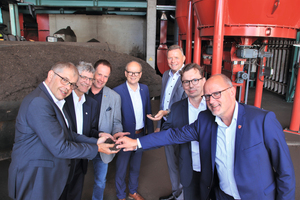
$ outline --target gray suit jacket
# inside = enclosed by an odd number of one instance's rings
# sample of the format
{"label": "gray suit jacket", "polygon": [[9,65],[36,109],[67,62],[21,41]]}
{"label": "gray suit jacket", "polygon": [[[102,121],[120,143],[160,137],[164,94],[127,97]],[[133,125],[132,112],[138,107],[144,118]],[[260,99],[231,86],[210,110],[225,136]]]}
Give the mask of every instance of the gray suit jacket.
{"label": "gray suit jacket", "polygon": [[[183,99],[187,97],[186,93],[184,91],[183,86],[182,88],[181,78],[179,77],[174,87],[172,92],[168,109],[170,109],[173,103],[174,103]],[[165,90],[168,82],[169,76],[170,78],[169,74],[170,70],[168,70],[163,74],[162,79],[162,83],[160,101],[160,110],[163,110],[163,104],[164,102]],[[161,121],[162,120],[158,121],[157,126],[159,128],[161,128]]]}
{"label": "gray suit jacket", "polygon": [[[51,97],[43,83],[41,83],[36,89],[24,98],[20,107],[15,126],[15,141],[13,147],[11,158],[11,163],[9,169],[8,185],[9,195],[12,199],[20,199],[24,200],[37,199],[49,200],[58,199],[62,193],[68,178],[70,167],[70,159],[77,158],[83,158],[92,159],[98,154],[98,148],[96,144],[97,139],[77,134],[67,127],[63,116],[60,110]],[[67,114],[65,114],[69,124],[72,123]]]}
{"label": "gray suit jacket", "polygon": [[[118,132],[122,132],[123,131],[121,114],[121,100],[120,95],[111,89],[105,86],[104,85],[103,91],[103,95],[101,104],[99,121],[98,130],[107,133],[109,133],[113,135]],[[111,154],[109,155],[104,153],[100,153],[101,158],[104,163],[108,163],[111,162],[115,155],[116,154]]]}

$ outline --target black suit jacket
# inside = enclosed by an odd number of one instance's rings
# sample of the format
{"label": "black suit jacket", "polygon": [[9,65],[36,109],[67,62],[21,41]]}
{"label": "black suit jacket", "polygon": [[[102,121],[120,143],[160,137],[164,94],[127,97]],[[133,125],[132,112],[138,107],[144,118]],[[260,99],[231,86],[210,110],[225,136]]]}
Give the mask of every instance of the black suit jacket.
{"label": "black suit jacket", "polygon": [[[94,99],[84,94],[86,100],[83,104],[83,135],[87,136],[88,137],[93,137],[98,138],[98,126],[99,116],[100,110],[98,102]],[[70,126],[71,126],[73,131],[77,133],[77,126],[75,110],[73,98],[73,93],[72,93],[65,99],[66,101],[64,107],[65,111],[69,116],[71,120]],[[87,171],[88,161],[87,159],[82,159],[82,168],[85,175]],[[77,160],[76,163],[79,163],[80,160]]]}
{"label": "black suit jacket", "polygon": [[41,83],[36,89],[24,98],[20,107],[16,121],[15,138],[9,170],[8,184],[9,196],[13,199],[36,199],[51,200],[59,198],[66,184],[70,168],[70,159],[81,158],[93,159],[97,155],[98,151],[97,140],[94,138],[90,138],[77,134],[67,127],[63,116],[60,110],[51,97],[43,83]]}
{"label": "black suit jacket", "polygon": [[[180,128],[188,124],[189,124],[188,111],[188,98],[187,98],[175,103],[171,106],[171,111],[166,122],[164,124],[163,122],[162,130],[166,130],[170,128]],[[191,149],[191,144],[192,143],[189,142],[182,144],[179,145],[179,162],[180,180],[181,184],[185,187],[189,186],[191,182],[193,174],[192,162]]]}

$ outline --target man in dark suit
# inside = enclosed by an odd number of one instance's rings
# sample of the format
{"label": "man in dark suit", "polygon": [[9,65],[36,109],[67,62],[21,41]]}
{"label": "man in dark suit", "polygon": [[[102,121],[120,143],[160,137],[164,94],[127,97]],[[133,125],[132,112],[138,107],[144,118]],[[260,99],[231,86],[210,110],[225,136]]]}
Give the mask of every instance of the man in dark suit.
{"label": "man in dark suit", "polygon": [[[67,113],[70,117],[72,121],[72,130],[79,134],[84,135],[88,137],[94,137],[98,138],[99,105],[98,105],[97,101],[90,97],[85,94],[90,88],[94,79],[95,70],[92,64],[84,62],[80,62],[77,68],[79,73],[79,77],[77,83],[78,88],[72,91],[72,93],[66,98],[66,102],[64,106]],[[63,194],[60,199],[70,200],[68,199],[76,200],[80,200],[81,198],[84,180],[84,176],[87,172],[88,160],[86,159],[74,159],[75,164],[74,171],[70,171],[71,180],[66,186]]]}
{"label": "man in dark suit", "polygon": [[[165,121],[167,120],[172,104],[176,102],[181,100],[186,97],[184,90],[181,83],[180,72],[184,65],[185,57],[183,51],[181,47],[177,45],[173,45],[168,48],[167,54],[168,64],[171,70],[164,72],[162,79],[162,84],[160,100],[160,110],[153,118],[150,114],[146,116],[152,120],[158,121],[156,130],[154,131],[156,132],[160,131],[160,129]],[[160,200],[171,200],[175,199],[179,200],[183,200],[182,187],[180,183],[180,179],[179,168],[178,164],[179,150],[179,145],[170,145],[165,147],[165,152],[169,171],[170,179],[172,187],[172,193],[166,196],[160,198]]]}
{"label": "man in dark suit", "polygon": [[51,68],[45,81],[38,86],[35,90],[25,97],[20,107],[16,121],[15,140],[12,151],[8,182],[9,196],[13,199],[39,199],[48,200],[59,199],[67,182],[68,177],[71,164],[70,159],[77,158],[93,159],[99,151],[107,153],[113,153],[108,149],[114,145],[99,143],[105,141],[108,137],[103,137],[98,139],[86,137],[73,132],[70,126],[72,122],[67,114],[63,112],[64,99],[77,87],[76,84],[78,77],[78,72],[75,66],[71,63],[57,63]]}
{"label": "man in dark suit", "polygon": [[[166,131],[149,135],[139,139],[142,148],[147,149],[156,146],[161,146],[173,143],[182,143],[195,140],[199,140],[201,165],[200,190],[201,199],[205,200],[210,198],[219,200],[228,199],[236,199],[251,200],[255,199],[272,200],[278,199],[291,200],[295,199],[295,177],[293,165],[281,125],[277,120],[274,113],[251,106],[237,103],[235,99],[236,95],[236,90],[229,79],[224,75],[213,75],[205,84],[203,96],[206,100],[209,110],[200,112],[197,120],[192,125],[187,125],[180,129],[169,129]],[[124,144],[118,147],[120,148],[128,147],[128,150],[137,147],[137,141],[125,137],[116,142]]]}
{"label": "man in dark suit", "polygon": [[[171,111],[167,120],[163,125],[162,130],[166,130],[170,128],[180,128],[185,125],[193,123],[197,118],[200,111],[206,110],[206,101],[202,98],[203,92],[203,86],[205,82],[205,78],[203,76],[203,68],[193,62],[184,66],[180,72],[181,76],[182,85],[186,94],[187,94],[188,98],[186,98],[173,104],[171,108]],[[200,181],[200,176],[201,168],[199,146],[199,141],[192,141],[187,143],[181,144],[179,146],[179,158],[178,156],[179,163],[180,181],[183,186],[184,196],[184,200],[193,200],[200,199],[199,187]]]}
{"label": "man in dark suit", "polygon": [[[125,132],[130,132],[129,137],[135,139],[143,136],[147,129],[148,133],[153,133],[153,122],[145,116],[148,114],[151,114],[151,105],[148,87],[145,85],[138,82],[142,75],[142,67],[140,63],[133,61],[126,65],[125,70],[126,82],[113,89],[121,96],[122,107],[121,105],[123,130]],[[119,200],[125,200],[126,196],[126,185],[125,180],[127,169],[128,164],[130,165],[129,169],[129,182],[128,186],[129,190],[129,198],[137,200],[145,200],[141,195],[137,193],[139,173],[142,156],[142,152],[125,152],[121,151],[117,154],[116,167],[116,175],[115,179],[117,196]]]}

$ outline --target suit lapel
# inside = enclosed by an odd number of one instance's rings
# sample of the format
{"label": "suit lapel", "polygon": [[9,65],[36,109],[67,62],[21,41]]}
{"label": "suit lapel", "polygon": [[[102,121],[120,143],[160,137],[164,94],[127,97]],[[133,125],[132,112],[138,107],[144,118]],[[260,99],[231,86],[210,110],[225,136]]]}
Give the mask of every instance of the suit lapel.
{"label": "suit lapel", "polygon": [[189,112],[188,103],[188,99],[187,97],[182,105],[182,109],[183,117],[182,119],[184,123],[182,124],[189,124]]}
{"label": "suit lapel", "polygon": [[106,120],[101,118],[101,117],[105,117],[105,113],[107,108],[107,105],[109,105],[109,101],[106,100],[109,98],[109,91],[106,86],[104,86],[103,91],[101,103],[100,114],[98,127],[100,128],[102,124],[102,122],[106,123]]}
{"label": "suit lapel", "polygon": [[89,113],[91,110],[91,106],[87,100],[87,97],[86,100],[83,105],[83,134],[86,134],[84,135],[88,134],[88,131],[86,131],[86,129],[89,130],[91,128],[87,126],[89,126],[89,120],[92,120],[89,117],[91,113]]}
{"label": "suit lapel", "polygon": [[[74,117],[70,117],[72,118],[67,120],[70,122],[69,126],[71,126],[71,122],[73,124],[73,128],[76,133],[77,131],[77,124],[76,119],[75,108],[73,98],[73,94],[71,93],[69,97],[67,97],[68,99],[69,100],[64,103],[66,104],[68,108],[67,111],[70,113],[67,113],[71,116],[72,116]],[[66,113],[68,112],[63,112]]]}
{"label": "suit lapel", "polygon": [[213,172],[215,168],[215,164],[216,150],[217,136],[217,132],[218,126],[216,122],[214,120],[212,123],[211,140],[211,156],[212,168]]}
{"label": "suit lapel", "polygon": [[244,106],[238,103],[238,108],[237,125],[236,132],[235,149],[235,160],[237,156],[236,157],[237,152],[241,151],[240,150],[240,147],[242,139],[243,129],[244,122],[245,116],[244,118],[245,113]]}
{"label": "suit lapel", "polygon": [[[122,84],[124,95],[125,98],[127,102],[131,112],[132,112],[133,116],[135,116],[134,113],[133,105],[131,99],[128,88],[126,84],[126,82]],[[135,122],[135,117],[134,120]]]}

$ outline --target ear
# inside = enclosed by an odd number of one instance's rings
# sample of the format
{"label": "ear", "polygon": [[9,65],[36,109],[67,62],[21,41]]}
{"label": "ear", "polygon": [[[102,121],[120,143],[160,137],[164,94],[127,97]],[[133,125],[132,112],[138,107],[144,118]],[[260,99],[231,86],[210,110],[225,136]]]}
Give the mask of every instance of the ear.
{"label": "ear", "polygon": [[54,72],[55,71],[51,70],[48,72],[47,79],[49,82],[53,79],[54,73]]}
{"label": "ear", "polygon": [[232,95],[235,99],[236,95],[236,87],[234,85],[231,89],[230,87],[230,91],[231,97]]}
{"label": "ear", "polygon": [[184,55],[183,58],[183,64],[185,61],[186,57]]}

